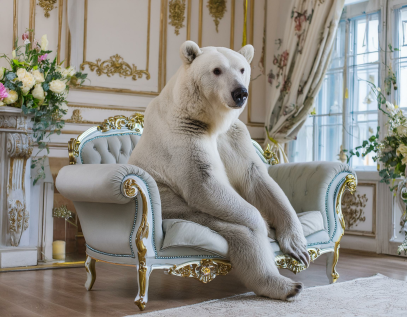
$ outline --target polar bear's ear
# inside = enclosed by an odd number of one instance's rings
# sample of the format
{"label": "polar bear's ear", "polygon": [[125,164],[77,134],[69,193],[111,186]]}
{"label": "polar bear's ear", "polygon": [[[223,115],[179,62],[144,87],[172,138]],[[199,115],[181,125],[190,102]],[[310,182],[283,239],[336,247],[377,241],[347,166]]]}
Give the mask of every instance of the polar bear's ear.
{"label": "polar bear's ear", "polygon": [[202,52],[198,45],[195,42],[191,41],[186,41],[181,45],[180,50],[180,54],[181,58],[185,64],[191,64],[195,58],[199,56]]}
{"label": "polar bear's ear", "polygon": [[252,45],[248,44],[241,48],[238,52],[239,53],[245,57],[249,64],[250,64],[254,56],[254,47]]}

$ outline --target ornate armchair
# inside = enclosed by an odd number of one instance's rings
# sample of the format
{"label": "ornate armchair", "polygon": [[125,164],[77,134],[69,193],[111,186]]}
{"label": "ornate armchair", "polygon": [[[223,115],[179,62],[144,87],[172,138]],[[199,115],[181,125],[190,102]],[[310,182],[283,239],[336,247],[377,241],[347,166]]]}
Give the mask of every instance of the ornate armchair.
{"label": "ornate armchair", "polygon": [[[134,302],[143,311],[148,300],[149,277],[153,269],[162,269],[171,275],[194,278],[204,283],[208,283],[218,275],[225,275],[233,268],[228,260],[228,244],[223,237],[203,226],[192,222],[176,219],[162,220],[160,198],[157,186],[153,178],[139,167],[126,164],[143,131],[143,115],[137,114],[131,117],[117,116],[107,119],[101,126],[90,128],[77,138],[69,140],[69,153],[70,165],[61,169],[56,181],[56,185],[60,193],[74,202],[85,235],[87,258],[85,264],[87,274],[86,289],[91,290],[96,278],[95,261],[104,261],[112,264],[134,266],[137,271],[138,281],[138,293]],[[300,219],[308,242],[308,251],[313,261],[325,252],[328,256],[326,273],[330,282],[335,282],[339,276],[335,268],[338,261],[340,241],[344,231],[344,222],[341,211],[341,198],[345,190],[355,191],[356,185],[355,174],[345,164],[326,162],[311,162],[309,163],[293,163],[269,166],[269,174],[281,187],[290,200]],[[269,239],[276,255],[275,260],[278,267],[288,269],[296,273],[303,271],[306,267],[290,257],[281,253],[276,239]],[[264,152],[258,144],[252,141],[256,150],[266,165],[273,159],[269,151]]]}

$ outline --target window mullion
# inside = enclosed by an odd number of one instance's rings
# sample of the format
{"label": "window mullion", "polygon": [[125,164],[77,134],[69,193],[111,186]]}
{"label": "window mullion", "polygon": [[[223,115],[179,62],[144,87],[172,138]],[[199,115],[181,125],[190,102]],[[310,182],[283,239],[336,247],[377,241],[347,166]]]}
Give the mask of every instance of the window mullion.
{"label": "window mullion", "polygon": [[348,103],[349,99],[349,93],[347,93],[349,85],[348,80],[349,76],[348,71],[348,60],[350,36],[350,21],[348,20],[346,21],[345,38],[345,49],[343,73],[343,95],[342,118],[343,127],[342,132],[342,145],[343,149],[349,149],[349,139],[347,134],[347,130],[349,129]]}

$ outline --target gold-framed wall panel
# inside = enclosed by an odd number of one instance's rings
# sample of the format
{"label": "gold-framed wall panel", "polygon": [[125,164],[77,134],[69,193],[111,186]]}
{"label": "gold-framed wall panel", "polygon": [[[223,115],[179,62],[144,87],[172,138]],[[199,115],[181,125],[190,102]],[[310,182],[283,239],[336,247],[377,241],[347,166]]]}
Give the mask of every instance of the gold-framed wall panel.
{"label": "gold-framed wall panel", "polygon": [[13,0],[13,35],[12,46],[14,50],[15,48],[15,42],[18,37],[18,0]]}
{"label": "gold-framed wall panel", "polygon": [[363,187],[372,187],[373,189],[373,198],[372,207],[373,205],[372,212],[372,231],[367,231],[349,230],[345,230],[345,235],[364,236],[376,238],[376,210],[377,200],[376,201],[377,184],[375,183],[358,183],[358,188]]}
{"label": "gold-framed wall panel", "polygon": [[[164,49],[164,42],[166,42],[166,35],[164,31],[166,29],[166,25],[164,25],[165,16],[167,0],[161,0],[160,9],[160,24],[159,45],[158,72],[157,76],[158,80],[158,91],[140,91],[129,89],[114,88],[98,86],[87,86],[71,87],[71,90],[85,90],[101,92],[108,92],[129,94],[133,95],[150,96],[157,96],[161,91],[163,87],[163,83],[165,82],[166,71],[163,70],[164,65],[166,65],[166,53],[167,52],[163,53]],[[69,27],[67,24],[66,31],[67,50],[70,56],[71,46],[70,44],[71,40]],[[85,8],[85,14],[84,33],[87,32],[87,4],[88,0],[85,0],[84,4]],[[84,56],[83,60],[86,61],[86,36],[84,36]],[[150,34],[147,34],[148,44],[150,40]],[[70,66],[70,59],[68,55],[68,62],[67,66]],[[148,21],[148,25],[152,24],[151,23],[149,15]],[[149,0],[149,7],[151,10],[151,0]],[[148,62],[149,60],[149,53],[147,57]],[[149,52],[149,44],[147,49]],[[148,33],[150,29],[148,26]]]}
{"label": "gold-framed wall panel", "polygon": [[[266,122],[258,122],[252,121],[251,110],[252,112],[252,99],[253,83],[250,83],[249,90],[249,98],[247,104],[247,121],[246,125],[248,126],[255,127],[264,127],[265,123]],[[255,0],[250,0],[250,26],[248,44],[252,44],[254,47],[254,22],[255,14],[254,16],[255,8]],[[265,0],[265,4],[266,6],[265,10],[267,13],[267,0]],[[264,56],[266,56],[266,52],[264,52]],[[265,18],[264,23],[266,23],[266,19]],[[266,44],[264,48],[265,50],[266,48]],[[267,38],[266,36],[266,40],[267,42]]]}
{"label": "gold-framed wall panel", "polygon": [[[198,23],[198,43],[197,43],[199,47],[202,47],[203,29],[203,15],[204,9],[203,4],[203,0],[199,0],[199,4]],[[235,18],[235,6],[236,0],[230,0],[231,6],[230,13],[231,17],[230,28],[230,44],[229,48],[233,50],[234,50],[234,40]],[[190,38],[190,24],[188,24],[188,19],[187,22],[187,40],[191,39]],[[189,33],[189,38],[188,36]]]}

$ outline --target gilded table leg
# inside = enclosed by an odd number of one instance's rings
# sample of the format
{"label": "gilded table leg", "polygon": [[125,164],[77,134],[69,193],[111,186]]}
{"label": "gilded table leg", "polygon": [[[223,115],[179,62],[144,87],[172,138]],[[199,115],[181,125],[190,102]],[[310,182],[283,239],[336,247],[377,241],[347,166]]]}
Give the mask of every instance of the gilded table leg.
{"label": "gilded table leg", "polygon": [[85,267],[87,274],[87,280],[85,284],[85,288],[89,291],[91,290],[96,279],[96,273],[95,266],[96,260],[92,258],[89,256],[87,256],[85,263]]}
{"label": "gilded table leg", "polygon": [[137,277],[138,283],[138,293],[135,299],[135,303],[139,308],[142,312],[144,310],[148,301],[148,294],[149,278],[151,271],[152,270],[145,265],[140,265],[138,268],[138,273]]}

